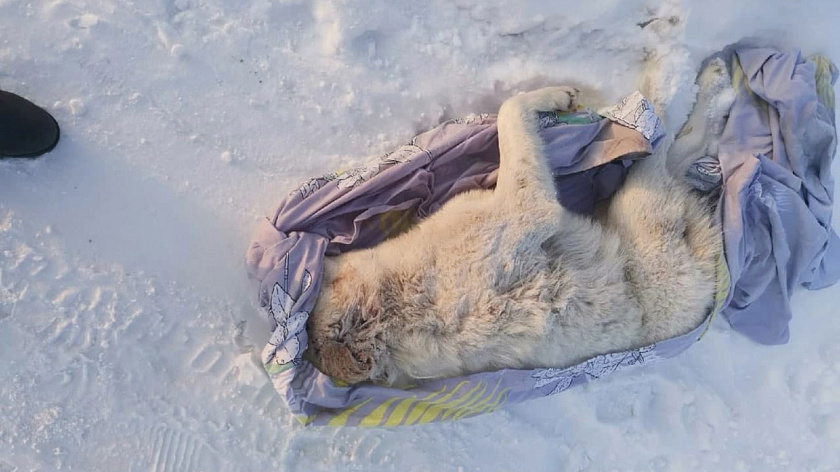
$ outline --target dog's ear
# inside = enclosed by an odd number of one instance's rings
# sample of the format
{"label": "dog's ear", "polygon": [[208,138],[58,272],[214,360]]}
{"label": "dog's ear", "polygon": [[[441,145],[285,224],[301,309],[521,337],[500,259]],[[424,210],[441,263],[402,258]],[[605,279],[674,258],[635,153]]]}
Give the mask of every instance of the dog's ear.
{"label": "dog's ear", "polygon": [[320,350],[320,370],[331,377],[334,377],[349,383],[356,383],[369,380],[374,366],[373,349],[358,349],[355,345],[353,349],[345,343],[330,340],[325,342]]}

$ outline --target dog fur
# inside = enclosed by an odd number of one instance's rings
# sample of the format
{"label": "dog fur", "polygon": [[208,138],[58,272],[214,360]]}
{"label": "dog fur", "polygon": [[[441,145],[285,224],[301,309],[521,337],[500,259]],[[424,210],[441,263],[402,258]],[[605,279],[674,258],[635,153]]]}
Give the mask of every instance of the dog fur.
{"label": "dog fur", "polygon": [[326,259],[321,293],[308,322],[310,345],[307,355],[322,372],[348,383],[372,381],[390,384],[409,383],[416,379],[441,378],[504,368],[567,367],[599,354],[635,348],[685,333],[700,324],[710,310],[714,297],[716,262],[721,250],[721,236],[708,200],[668,171],[668,161],[683,161],[688,154],[712,151],[729,108],[719,103],[729,84],[725,63],[716,60],[700,74],[697,106],[676,141],[670,136],[655,154],[633,166],[622,188],[590,218],[565,211],[556,200],[553,179],[543,151],[537,112],[574,109],[577,90],[567,87],[550,87],[512,97],[503,104],[498,115],[500,166],[496,189],[462,193],[407,232],[373,247]]}

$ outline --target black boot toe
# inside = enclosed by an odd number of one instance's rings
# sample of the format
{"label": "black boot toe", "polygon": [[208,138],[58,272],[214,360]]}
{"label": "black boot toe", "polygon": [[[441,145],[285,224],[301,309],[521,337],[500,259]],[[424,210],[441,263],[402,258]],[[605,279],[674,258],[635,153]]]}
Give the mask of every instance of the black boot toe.
{"label": "black boot toe", "polygon": [[55,120],[48,112],[29,101],[12,93],[0,91],[0,157],[37,157],[52,150],[58,144],[60,133],[59,126]]}

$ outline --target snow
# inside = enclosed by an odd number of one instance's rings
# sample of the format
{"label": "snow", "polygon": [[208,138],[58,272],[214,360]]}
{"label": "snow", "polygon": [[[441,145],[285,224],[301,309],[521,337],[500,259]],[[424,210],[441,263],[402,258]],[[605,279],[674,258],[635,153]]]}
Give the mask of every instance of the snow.
{"label": "snow", "polygon": [[601,91],[606,102],[637,89],[643,58],[652,50],[664,56],[661,91],[670,99],[668,122],[677,124],[691,106],[693,78],[704,56],[746,36],[840,59],[839,7],[834,0],[555,1],[401,0],[0,0],[0,88],[24,95],[51,110],[63,127],[62,141],[54,152],[37,161],[0,161],[0,457],[0,471],[53,470],[251,471],[390,470],[398,471],[553,470],[580,471],[761,470],[827,471],[840,469],[840,325],[835,319],[840,287],[795,295],[791,342],[786,346],[761,347],[730,331],[720,319],[699,344],[681,357],[622,373],[563,394],[464,421],[398,429],[305,429],[292,419],[259,366],[257,354],[269,335],[244,272],[243,257],[256,221],[306,177],[356,165],[448,117],[492,111],[512,90],[568,81]]}

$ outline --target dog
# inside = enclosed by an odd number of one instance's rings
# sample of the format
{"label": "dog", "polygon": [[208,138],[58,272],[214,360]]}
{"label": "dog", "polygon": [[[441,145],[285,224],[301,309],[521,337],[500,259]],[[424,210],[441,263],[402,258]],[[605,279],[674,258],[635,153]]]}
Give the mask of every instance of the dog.
{"label": "dog", "polygon": [[506,368],[566,367],[603,353],[633,349],[686,333],[703,322],[713,306],[717,262],[722,250],[721,230],[715,220],[712,198],[696,191],[668,169],[668,161],[680,161],[699,153],[714,153],[729,108],[723,102],[730,84],[725,62],[716,59],[701,72],[696,106],[677,138],[669,135],[653,155],[633,165],[622,188],[590,217],[571,213],[559,205],[539,132],[538,112],[574,110],[579,92],[571,87],[550,87],[514,96],[503,103],[497,118],[500,161],[496,188],[470,191],[453,197],[438,211],[406,232],[369,249],[353,251],[325,260],[321,292],[307,322],[310,343],[306,356],[325,374],[350,384],[367,381],[388,385],[412,384],[415,380],[451,377]]}

